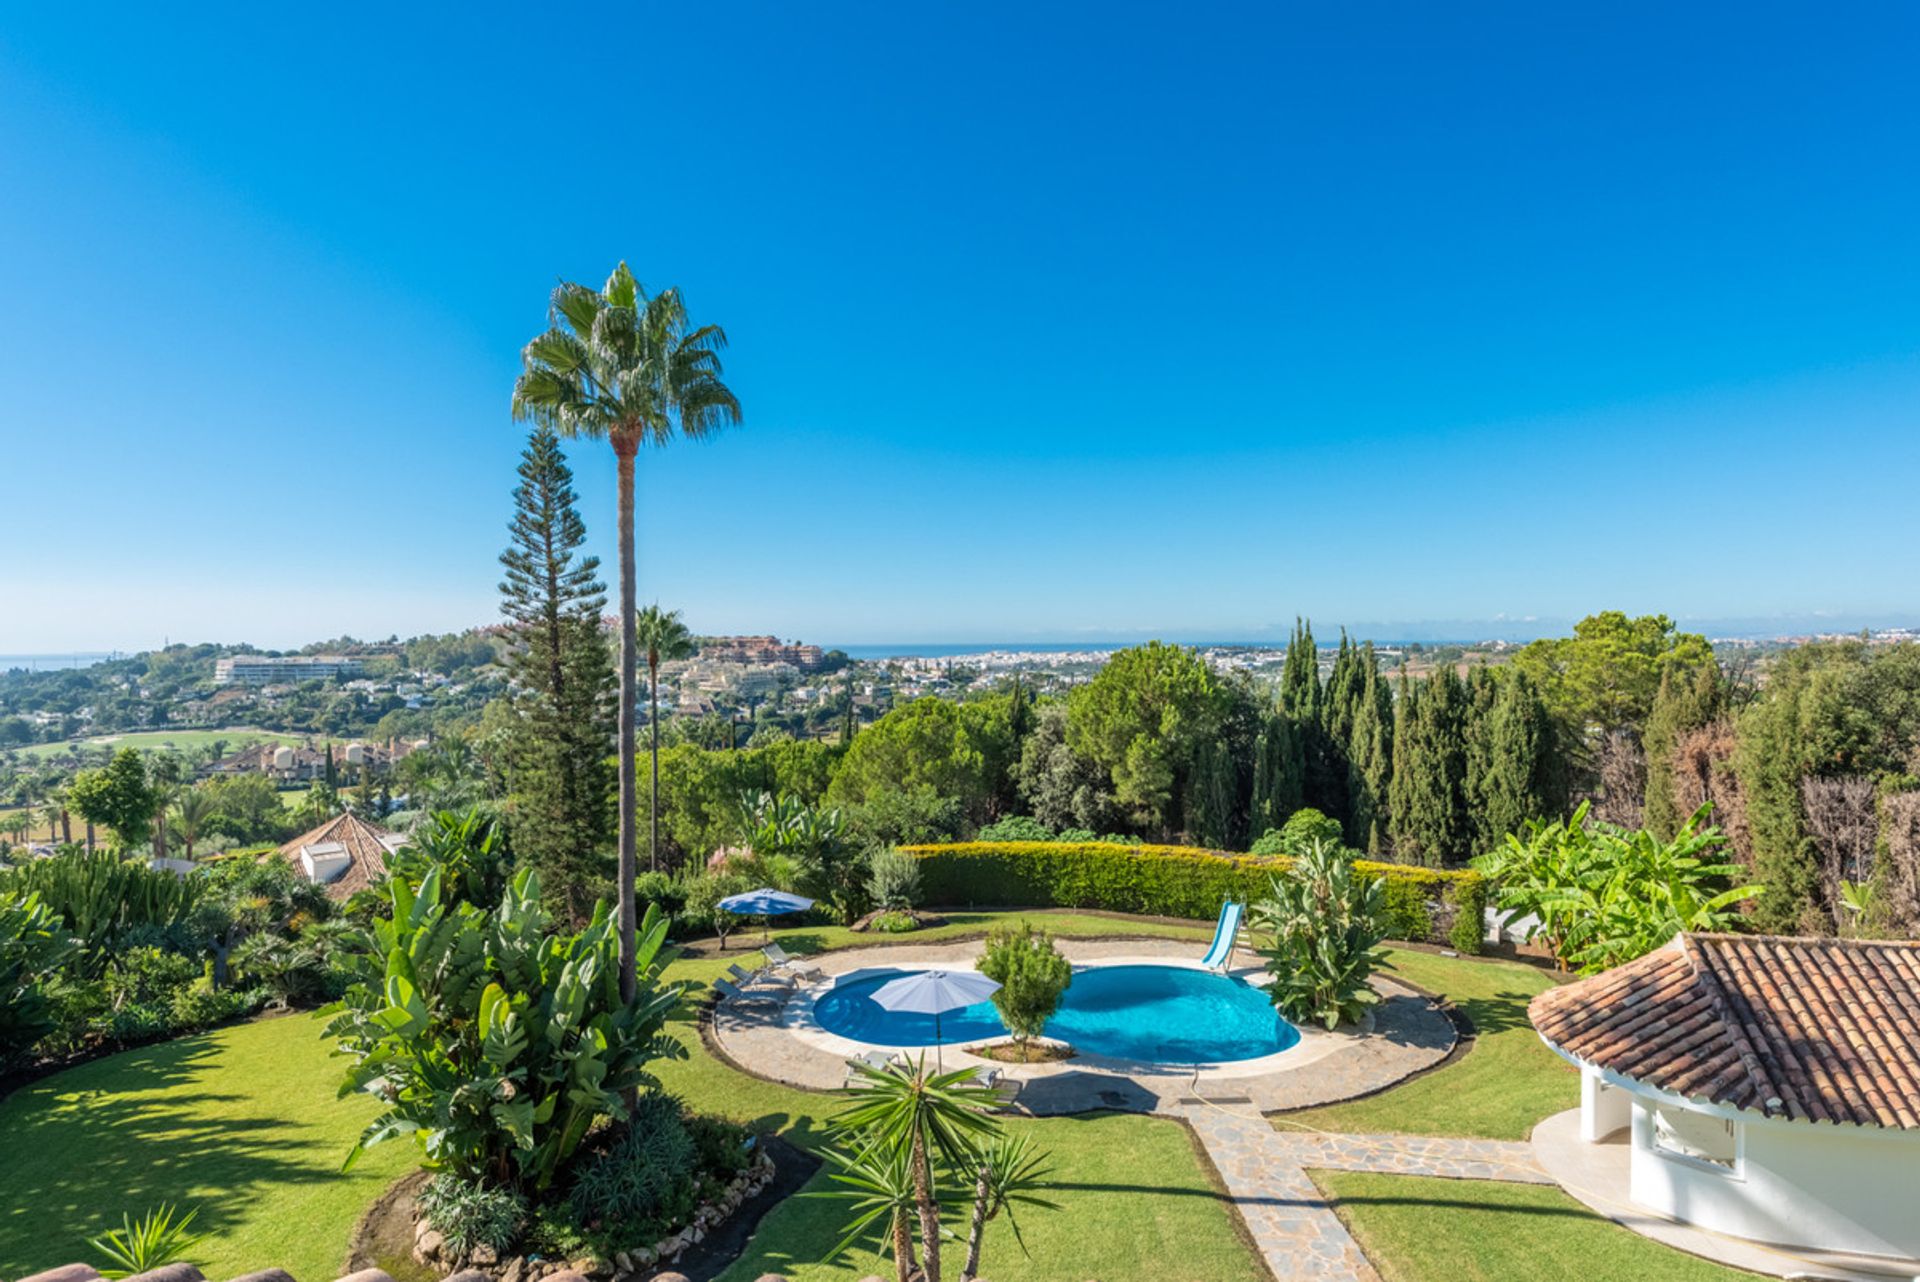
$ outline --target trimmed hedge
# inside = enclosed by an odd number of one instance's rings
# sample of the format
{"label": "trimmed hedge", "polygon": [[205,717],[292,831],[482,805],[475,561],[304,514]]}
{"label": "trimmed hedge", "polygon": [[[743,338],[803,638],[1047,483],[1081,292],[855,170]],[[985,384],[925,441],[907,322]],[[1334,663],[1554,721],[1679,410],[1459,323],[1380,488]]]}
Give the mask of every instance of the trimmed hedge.
{"label": "trimmed hedge", "polygon": [[[1204,921],[1214,919],[1223,900],[1258,901],[1268,894],[1268,879],[1291,862],[1288,857],[1240,855],[1183,846],[1045,842],[974,842],[900,847],[921,862],[923,898],[929,904],[956,907],[1043,907],[1082,908]],[[1470,870],[1443,870],[1359,860],[1353,868],[1385,879],[1389,937],[1446,945],[1464,953],[1479,953],[1487,891],[1481,876]]]}

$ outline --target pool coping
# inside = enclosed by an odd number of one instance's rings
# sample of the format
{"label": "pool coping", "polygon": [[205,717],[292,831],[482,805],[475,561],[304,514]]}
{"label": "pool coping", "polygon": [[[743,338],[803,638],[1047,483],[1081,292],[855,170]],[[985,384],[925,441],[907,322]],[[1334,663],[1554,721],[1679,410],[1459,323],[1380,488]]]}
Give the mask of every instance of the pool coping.
{"label": "pool coping", "polygon": [[[1444,1059],[1458,1036],[1452,1022],[1427,995],[1378,975],[1373,986],[1386,1000],[1357,1027],[1332,1030],[1299,1024],[1300,1041],[1282,1051],[1252,1059],[1214,1063],[1157,1063],[1087,1054],[1039,1064],[1006,1063],[973,1053],[980,1047],[1005,1041],[1006,1034],[941,1046],[935,1056],[944,1068],[992,1070],[1022,1088],[1041,1083],[1048,1095],[1045,1112],[1073,1112],[1110,1106],[1162,1112],[1195,1097],[1244,1098],[1267,1110],[1307,1107],[1378,1091]],[[714,1008],[708,1030],[718,1050],[747,1072],[791,1086],[828,1092],[845,1084],[848,1059],[872,1050],[902,1050],[843,1037],[820,1027],[813,1017],[813,1004],[841,978],[870,971],[935,968],[972,971],[981,948],[977,940],[940,945],[886,945],[838,950],[804,960],[819,978],[799,982],[777,1013],[722,1004]],[[1075,966],[1153,965],[1202,970],[1193,944],[1183,941],[1062,939],[1055,944]],[[1271,982],[1262,969],[1252,965],[1231,968],[1228,973],[1258,987]],[[1126,1104],[1115,1104],[1116,1091],[1126,1096]]]}

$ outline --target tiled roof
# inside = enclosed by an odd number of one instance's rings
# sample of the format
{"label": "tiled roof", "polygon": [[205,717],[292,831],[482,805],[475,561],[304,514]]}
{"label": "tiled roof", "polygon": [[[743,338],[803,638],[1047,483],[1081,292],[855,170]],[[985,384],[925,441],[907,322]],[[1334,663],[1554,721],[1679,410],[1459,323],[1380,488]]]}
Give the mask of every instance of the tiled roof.
{"label": "tiled roof", "polygon": [[1529,1017],[1544,1040],[1573,1058],[1680,1096],[1788,1118],[1920,1130],[1920,943],[1716,934],[1681,934],[1665,947],[1602,974],[1541,993],[1530,1003]]}
{"label": "tiled roof", "polygon": [[395,834],[350,812],[344,812],[282,845],[276,853],[304,873],[301,857],[303,847],[337,843],[345,849],[350,862],[343,875],[325,885],[327,896],[337,900],[344,900],[386,875],[389,843],[396,840]]}

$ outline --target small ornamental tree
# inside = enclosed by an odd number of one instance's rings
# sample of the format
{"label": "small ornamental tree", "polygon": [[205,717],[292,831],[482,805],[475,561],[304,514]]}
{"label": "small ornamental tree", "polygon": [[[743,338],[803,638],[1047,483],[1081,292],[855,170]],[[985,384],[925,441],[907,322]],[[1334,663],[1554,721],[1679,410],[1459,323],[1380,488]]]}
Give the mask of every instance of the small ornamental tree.
{"label": "small ornamental tree", "polygon": [[1272,931],[1272,946],[1262,950],[1274,979],[1270,991],[1276,1007],[1290,1020],[1319,1022],[1331,1030],[1343,1021],[1356,1021],[1380,998],[1367,984],[1379,957],[1376,947],[1383,937],[1384,884],[1381,879],[1357,873],[1338,847],[1322,841],[1303,853],[1283,874],[1272,878],[1270,897],[1253,906],[1254,921]]}
{"label": "small ornamental tree", "polygon": [[979,963],[979,972],[1002,985],[991,998],[1016,1044],[1023,1047],[1029,1038],[1040,1033],[1057,1009],[1062,995],[1071,983],[1071,964],[1057,952],[1051,935],[1023,921],[1016,926],[997,928],[989,935],[986,950]]}
{"label": "small ornamental tree", "polygon": [[340,1087],[341,1097],[364,1089],[387,1105],[348,1154],[349,1165],[367,1147],[403,1135],[414,1135],[430,1168],[499,1187],[545,1190],[600,1118],[625,1118],[630,1091],[656,1085],[645,1066],[653,1059],[686,1055],[663,1028],[680,992],[659,982],[667,920],[651,904],[637,936],[637,994],[621,1002],[619,930],[603,901],[579,934],[555,933],[533,869],[517,873],[495,910],[458,900],[434,864],[415,890],[404,876],[391,880],[392,917],[372,923],[378,956],[334,1011],[327,1032],[354,1061]]}
{"label": "small ornamental tree", "polygon": [[137,845],[146,839],[148,827],[160,801],[138,752],[131,748],[122,748],[100,769],[79,771],[68,790],[68,805],[90,824],[102,824],[111,829],[123,848]]}

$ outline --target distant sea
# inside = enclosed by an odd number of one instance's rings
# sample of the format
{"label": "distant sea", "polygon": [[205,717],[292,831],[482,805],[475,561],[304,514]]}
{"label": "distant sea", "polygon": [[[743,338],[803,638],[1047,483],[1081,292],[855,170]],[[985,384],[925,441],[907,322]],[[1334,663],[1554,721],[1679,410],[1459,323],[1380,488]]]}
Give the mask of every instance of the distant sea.
{"label": "distant sea", "polygon": [[0,671],[23,669],[41,671],[61,669],[84,668],[117,656],[112,652],[79,652],[63,654],[0,654]]}
{"label": "distant sea", "polygon": [[[825,645],[823,649],[839,649],[855,660],[877,660],[893,658],[933,658],[962,657],[997,652],[1061,653],[1117,649],[1140,644],[1140,640],[1097,639],[1069,642],[1045,642],[1023,641],[963,643],[898,643]],[[1212,645],[1242,645],[1281,649],[1285,644],[1264,641],[1246,642],[1181,642],[1185,644]]]}

